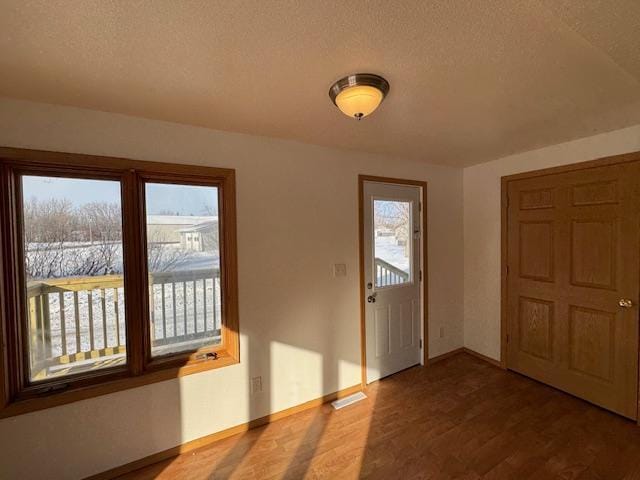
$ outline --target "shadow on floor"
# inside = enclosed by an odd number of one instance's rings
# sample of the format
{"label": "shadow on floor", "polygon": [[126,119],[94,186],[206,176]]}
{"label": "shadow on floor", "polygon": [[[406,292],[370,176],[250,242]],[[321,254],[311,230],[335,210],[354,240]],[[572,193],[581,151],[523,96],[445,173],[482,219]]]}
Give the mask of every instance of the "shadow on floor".
{"label": "shadow on floor", "polygon": [[[367,388],[368,399],[336,412],[328,405],[303,412],[239,436],[229,438],[180,457],[163,468],[152,466],[129,475],[125,478],[197,479],[216,478],[295,479],[304,478],[352,479],[359,478],[386,479],[394,478],[475,479],[528,478],[619,479],[640,478],[640,430],[635,423],[544,385],[514,373],[504,371],[467,354],[462,353],[426,368],[415,367],[375,383]],[[235,468],[225,470],[225,459],[235,458]]]}

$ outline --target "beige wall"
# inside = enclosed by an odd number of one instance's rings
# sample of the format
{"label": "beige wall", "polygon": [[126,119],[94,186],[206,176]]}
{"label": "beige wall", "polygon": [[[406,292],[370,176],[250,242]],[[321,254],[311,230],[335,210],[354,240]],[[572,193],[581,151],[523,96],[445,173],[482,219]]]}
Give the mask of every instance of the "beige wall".
{"label": "beige wall", "polygon": [[637,126],[507,157],[464,169],[463,178],[464,204],[464,295],[465,299],[464,318],[464,343],[466,347],[495,359],[500,359],[500,178],[506,175],[560,165],[590,160],[612,155],[640,150],[640,126]]}
{"label": "beige wall", "polygon": [[[127,157],[136,159],[209,165],[237,168],[241,349],[242,361],[239,365],[96,398],[0,421],[0,478],[75,478],[97,473],[208,434],[358,383],[360,379],[359,350],[357,173],[428,180],[430,353],[432,357],[463,345],[463,238],[462,171],[398,159],[210,130],[91,111],[0,99],[0,145]],[[248,395],[249,377],[263,375],[264,393]],[[331,276],[333,263],[347,263],[348,275],[344,279]],[[349,120],[335,117],[349,128],[367,128]],[[444,338],[439,338],[440,327],[444,327]]]}

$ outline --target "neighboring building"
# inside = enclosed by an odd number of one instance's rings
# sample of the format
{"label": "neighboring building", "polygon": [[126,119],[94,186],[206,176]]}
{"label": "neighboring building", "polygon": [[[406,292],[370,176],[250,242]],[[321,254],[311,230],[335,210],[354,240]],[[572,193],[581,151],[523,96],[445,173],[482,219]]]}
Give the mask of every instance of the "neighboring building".
{"label": "neighboring building", "polygon": [[201,252],[213,250],[217,247],[218,239],[218,223],[217,219],[203,222],[180,230],[179,232],[181,237],[180,242],[183,249]]}
{"label": "neighboring building", "polygon": [[159,243],[183,243],[182,236],[182,230],[202,223],[213,222],[217,224],[217,216],[191,216],[157,215],[147,215],[147,233],[149,241]]}
{"label": "neighboring building", "polygon": [[388,227],[384,226],[376,226],[375,229],[375,236],[378,237],[382,237],[393,236],[394,234],[394,230]]}

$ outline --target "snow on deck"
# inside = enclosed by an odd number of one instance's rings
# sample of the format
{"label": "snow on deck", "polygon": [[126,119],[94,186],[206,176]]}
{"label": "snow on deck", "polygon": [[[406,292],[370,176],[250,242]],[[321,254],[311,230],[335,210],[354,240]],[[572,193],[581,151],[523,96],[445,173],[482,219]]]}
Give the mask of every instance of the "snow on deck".
{"label": "snow on deck", "polygon": [[410,274],[410,257],[405,254],[405,246],[397,245],[397,240],[395,236],[379,236],[375,238],[375,257],[379,258]]}

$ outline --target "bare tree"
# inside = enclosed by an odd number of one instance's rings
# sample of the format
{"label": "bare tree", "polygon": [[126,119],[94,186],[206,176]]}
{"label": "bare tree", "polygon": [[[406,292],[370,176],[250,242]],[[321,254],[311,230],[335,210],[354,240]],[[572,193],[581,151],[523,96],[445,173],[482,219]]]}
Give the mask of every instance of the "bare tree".
{"label": "bare tree", "polygon": [[74,210],[70,201],[66,200],[51,199],[47,201],[43,202],[33,198],[26,202],[24,207],[25,237],[26,241],[30,243],[58,243],[69,238],[71,232],[77,223]]}
{"label": "bare tree", "polygon": [[103,275],[121,272],[121,222],[119,205],[110,203],[92,203],[74,208],[69,200],[52,199],[45,201],[30,199],[24,206],[25,267],[28,279]]}
{"label": "bare tree", "polygon": [[[122,273],[122,222],[120,206],[116,203],[94,202],[75,207],[69,200],[52,199],[45,201],[31,199],[24,204],[25,267],[28,279],[56,278],[78,276],[95,276]],[[148,263],[150,272],[158,272],[167,271],[178,267],[192,256],[193,252],[166,244],[166,238],[161,238],[161,234],[155,234],[148,242]]]}
{"label": "bare tree", "polygon": [[91,242],[99,240],[112,241],[120,241],[122,236],[121,217],[121,210],[119,205],[114,203],[100,202],[94,202],[83,205],[79,210],[79,213],[82,218],[85,232],[85,237]]}
{"label": "bare tree", "polygon": [[375,210],[375,227],[383,227],[395,232],[398,230],[408,230],[410,225],[411,217],[410,206],[409,202],[387,201],[382,202],[377,202]]}
{"label": "bare tree", "polygon": [[98,268],[93,275],[103,274],[103,275],[116,273],[118,269],[116,265],[120,262],[121,254],[122,231],[121,218],[121,213],[119,205],[113,203],[97,202],[93,202],[83,206],[80,213],[84,220],[85,229],[88,229],[88,237],[94,251],[93,256],[97,258],[97,265],[91,265]]}
{"label": "bare tree", "polygon": [[166,237],[159,232],[152,233],[148,231],[147,248],[147,253],[148,269],[150,273],[168,271],[173,269],[185,262],[193,255],[193,252],[185,249],[175,247],[167,244]]}
{"label": "bare tree", "polygon": [[53,199],[45,202],[40,202],[34,198],[26,202],[24,208],[24,233],[27,253],[26,258],[26,270],[29,278],[41,278],[53,276],[62,269],[65,261],[64,243],[70,237],[71,231],[75,222],[73,209],[70,201]]}

